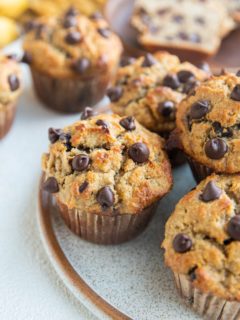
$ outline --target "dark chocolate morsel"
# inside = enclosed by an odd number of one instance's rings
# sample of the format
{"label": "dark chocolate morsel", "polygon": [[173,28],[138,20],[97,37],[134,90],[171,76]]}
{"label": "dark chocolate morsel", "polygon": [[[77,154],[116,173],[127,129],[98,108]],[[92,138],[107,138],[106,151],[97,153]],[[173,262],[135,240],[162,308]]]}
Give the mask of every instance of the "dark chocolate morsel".
{"label": "dark chocolate morsel", "polygon": [[106,186],[104,187],[98,191],[97,196],[97,201],[101,206],[104,211],[112,206],[113,206],[114,202],[114,194],[110,187],[108,186]]}
{"label": "dark chocolate morsel", "polygon": [[108,28],[100,28],[97,30],[100,35],[105,38],[109,38],[111,34],[111,30]]}
{"label": "dark chocolate morsel", "polygon": [[181,233],[176,235],[173,241],[173,247],[176,252],[180,253],[184,253],[190,250],[192,246],[192,241],[189,236]]}
{"label": "dark chocolate morsel", "polygon": [[108,123],[105,121],[101,119],[99,119],[96,121],[96,125],[101,126],[103,129],[108,130]]}
{"label": "dark chocolate morsel", "polygon": [[120,125],[124,128],[129,131],[132,131],[136,129],[135,121],[133,117],[131,116],[127,116],[129,117],[126,117],[120,120]]}
{"label": "dark chocolate morsel", "polygon": [[88,107],[87,106],[81,114],[80,120],[81,118],[81,120],[85,120],[97,115],[97,112],[92,109],[93,108]]}
{"label": "dark chocolate morsel", "polygon": [[90,160],[88,156],[89,155],[84,154],[80,154],[76,156],[75,156],[72,161],[72,169],[79,172],[83,171],[87,169],[90,162]]}
{"label": "dark chocolate morsel", "polygon": [[72,31],[68,33],[65,37],[66,44],[67,42],[68,44],[73,45],[78,43],[82,40],[82,36],[80,32],[76,31]]}
{"label": "dark chocolate morsel", "polygon": [[240,77],[240,71],[239,69],[236,73],[236,76],[239,77]]}
{"label": "dark chocolate morsel", "polygon": [[210,181],[205,187],[200,196],[200,200],[204,201],[202,202],[206,202],[213,201],[219,199],[222,193],[222,190],[216,185],[214,181]]}
{"label": "dark chocolate morsel", "polygon": [[50,193],[57,193],[59,190],[58,182],[57,182],[56,178],[53,177],[49,177],[43,184],[43,190],[44,190]]}
{"label": "dark chocolate morsel", "polygon": [[233,89],[230,96],[231,99],[236,101],[240,101],[240,84],[237,84]]}
{"label": "dark chocolate morsel", "polygon": [[230,220],[227,226],[227,231],[230,236],[232,239],[240,241],[240,215],[236,215]]}
{"label": "dark chocolate morsel", "polygon": [[48,136],[49,140],[52,144],[59,140],[60,135],[62,134],[62,130],[60,129],[49,128],[48,131]]}
{"label": "dark chocolate morsel", "polygon": [[87,181],[84,181],[79,187],[79,193],[81,193],[85,191],[89,184]]}
{"label": "dark chocolate morsel", "polygon": [[206,115],[210,110],[210,102],[207,100],[200,100],[192,104],[190,111],[190,118],[193,119],[200,119]]}
{"label": "dark chocolate morsel", "polygon": [[18,78],[15,74],[12,74],[8,76],[8,81],[11,91],[16,91],[20,86],[20,82]]}
{"label": "dark chocolate morsel", "polygon": [[155,64],[157,63],[157,61],[152,54],[148,53],[147,53],[144,58],[144,59],[142,63],[142,67],[150,67]]}
{"label": "dark chocolate morsel", "polygon": [[123,93],[123,90],[121,86],[115,86],[117,87],[112,87],[107,90],[107,95],[111,101],[112,102],[117,102],[121,97]]}
{"label": "dark chocolate morsel", "polygon": [[120,66],[123,67],[130,65],[134,63],[136,59],[132,57],[122,57],[120,62]]}
{"label": "dark chocolate morsel", "polygon": [[177,75],[178,78],[181,83],[185,83],[191,80],[195,79],[195,75],[190,71],[186,70],[182,70],[178,72]]}
{"label": "dark chocolate morsel", "polygon": [[223,139],[218,138],[215,138],[208,140],[206,144],[205,145],[205,152],[208,158],[215,160],[221,159],[225,154],[228,150],[228,147],[226,143]]}
{"label": "dark chocolate morsel", "polygon": [[147,162],[149,158],[150,152],[146,144],[142,143],[138,142],[140,143],[136,143],[130,146],[128,152],[129,157],[135,162],[138,163],[143,163]]}
{"label": "dark chocolate morsel", "polygon": [[72,65],[72,69],[76,72],[80,74],[84,73],[90,66],[91,65],[89,59],[85,58],[80,58],[79,60],[75,61]]}
{"label": "dark chocolate morsel", "polygon": [[172,89],[177,89],[180,85],[180,83],[178,77],[176,75],[172,74],[173,75],[166,75],[163,80],[163,86],[170,87]]}
{"label": "dark chocolate morsel", "polygon": [[160,114],[164,117],[169,117],[175,110],[175,106],[174,102],[170,101],[166,101],[162,102],[158,104],[158,108],[157,109]]}
{"label": "dark chocolate morsel", "polygon": [[73,16],[69,15],[71,16],[66,16],[63,22],[63,26],[64,28],[68,28],[75,27],[77,24],[77,19]]}

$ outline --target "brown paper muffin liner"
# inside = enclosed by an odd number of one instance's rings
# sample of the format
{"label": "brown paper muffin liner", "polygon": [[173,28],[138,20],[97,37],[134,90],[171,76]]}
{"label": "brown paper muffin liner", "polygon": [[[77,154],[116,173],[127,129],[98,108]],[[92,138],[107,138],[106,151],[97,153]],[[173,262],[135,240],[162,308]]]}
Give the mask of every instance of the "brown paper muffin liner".
{"label": "brown paper muffin liner", "polygon": [[180,294],[185,300],[195,311],[206,319],[213,320],[235,320],[240,319],[240,303],[236,301],[228,301],[207,293],[202,293],[201,291],[194,287],[192,283],[186,275],[182,275],[177,273],[174,273],[175,282]]}
{"label": "brown paper muffin liner", "polygon": [[15,117],[16,111],[16,104],[15,102],[6,106],[1,110],[0,111],[0,139],[2,139],[9,131],[11,127]]}
{"label": "brown paper muffin liner", "polygon": [[188,162],[191,169],[193,175],[197,183],[198,183],[214,172],[214,170],[206,166],[201,164],[194,160],[189,157],[188,158]]}
{"label": "brown paper muffin liner", "polygon": [[145,209],[139,214],[119,214],[111,216],[103,214],[84,213],[77,209],[70,209],[64,204],[57,199],[60,214],[67,225],[73,232],[83,239],[98,244],[103,244],[107,245],[125,242],[139,235],[146,227],[150,221],[157,207],[158,201],[149,207]]}
{"label": "brown paper muffin liner", "polygon": [[103,98],[111,77],[109,73],[105,72],[106,73],[97,74],[93,77],[74,79],[68,79],[54,78],[48,75],[44,74],[33,68],[31,68],[32,75],[35,91],[40,100],[47,106],[51,109],[64,113],[79,113],[87,106],[93,106]]}

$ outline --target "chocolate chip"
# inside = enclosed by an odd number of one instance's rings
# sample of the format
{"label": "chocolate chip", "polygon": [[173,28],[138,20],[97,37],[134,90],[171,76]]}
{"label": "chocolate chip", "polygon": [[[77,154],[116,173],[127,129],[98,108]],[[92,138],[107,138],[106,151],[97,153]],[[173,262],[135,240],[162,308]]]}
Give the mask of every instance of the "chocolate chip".
{"label": "chocolate chip", "polygon": [[231,99],[236,101],[240,101],[240,84],[237,84],[233,89],[230,96]]}
{"label": "chocolate chip", "polygon": [[114,202],[114,194],[110,187],[106,186],[104,187],[98,191],[97,196],[97,201],[101,206],[104,211],[112,206],[113,206]]}
{"label": "chocolate chip", "polygon": [[189,95],[189,94],[193,94],[194,92],[195,87],[200,84],[198,83],[200,82],[193,80],[191,81],[190,81],[184,84],[183,89],[182,87],[182,92]]}
{"label": "chocolate chip", "polygon": [[97,115],[97,111],[96,113],[92,108],[88,107],[87,106],[81,114],[80,120],[81,118],[81,120],[85,120]]}
{"label": "chocolate chip", "polygon": [[200,199],[201,200],[205,202],[215,201],[217,198],[218,200],[222,193],[222,190],[216,185],[214,181],[210,181],[205,187],[201,194]]}
{"label": "chocolate chip", "polygon": [[100,126],[104,129],[108,131],[108,126],[107,122],[101,119],[99,119],[96,121],[96,125]]}
{"label": "chocolate chip", "polygon": [[195,33],[191,33],[188,38],[189,40],[190,41],[196,43],[200,43],[201,41],[201,36],[200,35]]}
{"label": "chocolate chip", "polygon": [[187,33],[182,31],[177,34],[178,38],[182,39],[183,40],[187,41],[189,37]]}
{"label": "chocolate chip", "polygon": [[63,27],[66,28],[75,27],[77,24],[77,19],[73,16],[69,15],[71,16],[66,16],[63,22]]}
{"label": "chocolate chip", "polygon": [[20,82],[17,76],[13,74],[12,74],[8,76],[8,81],[11,91],[16,91],[20,86]]}
{"label": "chocolate chip", "polygon": [[121,86],[115,86],[117,87],[112,87],[107,90],[107,95],[111,101],[112,102],[117,102],[121,97],[123,93],[123,90]]}
{"label": "chocolate chip", "polygon": [[49,177],[43,184],[43,190],[44,190],[50,193],[57,193],[59,190],[58,182],[57,182],[56,178],[53,177]]}
{"label": "chocolate chip", "polygon": [[142,63],[142,67],[150,67],[157,63],[157,61],[152,54],[148,53],[147,53],[144,58],[144,59]]}
{"label": "chocolate chip", "polygon": [[61,136],[62,130],[60,129],[55,129],[51,127],[51,128],[48,129],[48,138],[49,140],[52,144],[59,140],[60,134]]}
{"label": "chocolate chip", "polygon": [[134,63],[136,59],[132,57],[122,57],[120,62],[120,66],[123,67],[130,65]]}
{"label": "chocolate chip", "polygon": [[178,78],[181,83],[185,83],[191,80],[195,79],[195,75],[190,71],[186,70],[182,70],[178,72],[177,75]]}
{"label": "chocolate chip", "polygon": [[78,10],[74,7],[72,6],[66,11],[65,16],[74,16],[78,15]]}
{"label": "chocolate chip", "polygon": [[175,106],[174,102],[170,101],[165,101],[158,104],[158,106],[157,111],[164,117],[169,117],[175,110]]}
{"label": "chocolate chip", "polygon": [[72,65],[72,69],[76,72],[80,74],[84,73],[90,66],[90,62],[89,59],[85,58],[80,58],[79,60],[75,61]]}
{"label": "chocolate chip", "polygon": [[21,61],[22,63],[31,64],[32,60],[32,55],[28,52],[25,51],[23,54]]}
{"label": "chocolate chip", "polygon": [[209,140],[208,140],[206,144],[205,145],[205,152],[208,158],[216,160],[221,159],[228,150],[228,147],[226,143],[223,139],[218,138],[214,138]]}
{"label": "chocolate chip", "polygon": [[174,15],[172,18],[173,21],[180,24],[184,21],[184,16],[180,15]]}
{"label": "chocolate chip", "polygon": [[206,115],[210,110],[210,102],[207,100],[200,100],[192,104],[190,111],[190,118],[193,119],[200,119]]}
{"label": "chocolate chip", "polygon": [[175,75],[166,75],[163,80],[163,86],[170,87],[172,89],[177,89],[180,85],[180,83],[178,77]]}
{"label": "chocolate chip", "polygon": [[227,226],[227,231],[229,235],[230,235],[232,239],[240,241],[240,216],[238,215],[236,215],[230,220]]}
{"label": "chocolate chip", "polygon": [[196,272],[197,266],[196,266],[192,268],[191,268],[188,273],[190,281],[193,281],[197,279]]}
{"label": "chocolate chip", "polygon": [[69,32],[65,37],[65,40],[68,44],[73,45],[78,43],[82,40],[82,36],[80,32],[76,31],[71,31],[73,32]]}
{"label": "chocolate chip", "polygon": [[173,241],[173,247],[176,252],[180,253],[184,253],[190,250],[192,246],[192,241],[189,236],[181,233],[176,235]]}
{"label": "chocolate chip", "polygon": [[67,150],[65,151],[71,151],[72,147],[71,142],[71,137],[70,133],[61,132],[59,137],[59,141],[60,139],[65,145]]}
{"label": "chocolate chip", "polygon": [[72,161],[72,163],[71,165],[73,170],[80,172],[85,170],[87,169],[90,162],[90,160],[88,156],[89,155],[84,154],[80,154],[76,156],[75,156]]}
{"label": "chocolate chip", "polygon": [[128,151],[128,154],[129,156],[134,162],[139,163],[144,163],[148,161],[150,152],[146,144],[142,143],[136,143],[132,145],[131,145]]}
{"label": "chocolate chip", "polygon": [[89,184],[87,181],[83,182],[79,187],[79,193],[81,193],[85,191]]}
{"label": "chocolate chip", "polygon": [[237,77],[240,77],[240,70],[238,70],[236,74]]}
{"label": "chocolate chip", "polygon": [[120,125],[124,128],[129,131],[132,131],[136,129],[135,121],[133,117],[131,116],[129,116],[120,120]]}
{"label": "chocolate chip", "polygon": [[96,30],[98,31],[98,33],[103,37],[105,38],[109,38],[111,34],[111,30],[108,28],[100,28]]}
{"label": "chocolate chip", "polygon": [[90,14],[90,19],[96,20],[103,19],[103,17],[101,13],[100,12],[97,12],[93,13],[91,16]]}
{"label": "chocolate chip", "polygon": [[231,129],[229,128],[223,128],[219,122],[215,121],[214,123],[213,121],[212,127],[214,128],[214,132],[218,135],[222,137],[226,137],[229,138],[233,136],[233,133]]}

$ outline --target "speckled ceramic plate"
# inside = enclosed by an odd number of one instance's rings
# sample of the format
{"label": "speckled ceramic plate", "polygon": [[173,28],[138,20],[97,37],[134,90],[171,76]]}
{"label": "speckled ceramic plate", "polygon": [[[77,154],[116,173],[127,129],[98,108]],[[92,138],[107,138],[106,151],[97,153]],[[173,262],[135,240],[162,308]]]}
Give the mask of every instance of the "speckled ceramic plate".
{"label": "speckled ceramic plate", "polygon": [[198,316],[186,307],[176,290],[171,273],[164,265],[163,258],[163,253],[160,249],[160,243],[162,242],[165,222],[179,199],[195,185],[189,169],[187,165],[175,169],[174,175],[175,182],[173,191],[161,201],[156,215],[144,233],[134,240],[124,244],[115,246],[100,246],[85,242],[73,234],[65,225],[54,207],[49,207],[49,198],[45,192],[39,194],[39,201],[38,220],[42,239],[49,257],[60,277],[66,285],[87,308],[100,319],[118,319],[153,320],[176,319],[181,320],[198,319]]}

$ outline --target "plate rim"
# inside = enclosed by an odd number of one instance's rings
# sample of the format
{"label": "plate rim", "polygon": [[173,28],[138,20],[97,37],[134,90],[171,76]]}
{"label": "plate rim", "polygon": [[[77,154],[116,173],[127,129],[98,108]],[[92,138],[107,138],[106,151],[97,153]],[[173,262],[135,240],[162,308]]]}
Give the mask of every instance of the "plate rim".
{"label": "plate rim", "polygon": [[64,284],[77,299],[81,303],[94,315],[101,319],[105,319],[124,320],[133,320],[113,306],[92,289],[77,272],[71,264],[64,253],[58,241],[53,228],[51,216],[44,209],[41,199],[42,193],[42,189],[41,187],[43,176],[41,176],[38,189],[37,204],[37,222],[41,240],[48,258],[57,274]]}

